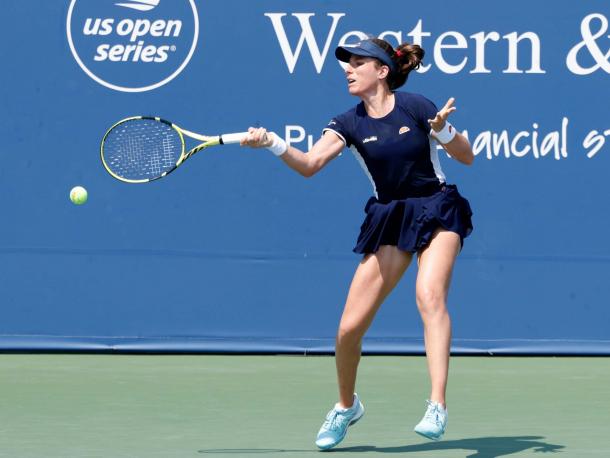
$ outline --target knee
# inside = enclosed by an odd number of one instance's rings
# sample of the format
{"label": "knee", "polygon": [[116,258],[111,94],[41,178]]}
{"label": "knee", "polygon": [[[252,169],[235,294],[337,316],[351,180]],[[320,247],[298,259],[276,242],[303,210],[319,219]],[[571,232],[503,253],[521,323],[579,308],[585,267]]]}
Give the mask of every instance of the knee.
{"label": "knee", "polygon": [[431,287],[420,287],[416,289],[416,300],[420,313],[424,316],[434,316],[446,312],[446,294],[441,288]]}
{"label": "knee", "polygon": [[338,330],[336,339],[338,344],[349,345],[359,345],[364,333],[361,328],[357,323],[347,322],[341,322]]}

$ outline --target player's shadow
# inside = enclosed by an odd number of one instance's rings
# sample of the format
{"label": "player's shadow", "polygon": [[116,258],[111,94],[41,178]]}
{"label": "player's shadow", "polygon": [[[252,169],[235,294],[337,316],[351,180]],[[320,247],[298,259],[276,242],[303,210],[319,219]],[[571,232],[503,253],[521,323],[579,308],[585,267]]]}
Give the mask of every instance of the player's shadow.
{"label": "player's shadow", "polygon": [[[544,437],[538,436],[510,436],[506,437],[487,437],[424,443],[413,445],[389,447],[363,446],[341,447],[327,451],[327,453],[362,453],[367,452],[388,453],[430,452],[442,450],[470,450],[474,452],[466,458],[492,458],[501,457],[531,449],[535,452],[545,452],[549,453],[560,452],[565,446],[543,442]],[[202,449],[197,453],[206,454],[279,454],[314,453],[318,454],[317,450],[313,449],[306,450],[284,449]]]}
{"label": "player's shadow", "polygon": [[391,447],[361,446],[338,448],[333,452],[365,452],[388,453],[402,453],[447,450],[470,450],[474,453],[467,455],[467,458],[492,458],[501,457],[531,449],[535,452],[543,452],[552,453],[561,451],[566,447],[562,445],[552,444],[542,441],[545,437],[537,436],[508,436],[504,437],[486,437],[423,443],[414,445]]}

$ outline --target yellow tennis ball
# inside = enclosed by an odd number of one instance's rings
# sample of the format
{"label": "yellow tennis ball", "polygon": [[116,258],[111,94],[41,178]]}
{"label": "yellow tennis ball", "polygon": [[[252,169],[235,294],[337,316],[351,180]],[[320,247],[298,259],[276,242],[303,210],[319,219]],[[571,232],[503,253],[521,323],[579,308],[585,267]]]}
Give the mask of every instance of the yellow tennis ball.
{"label": "yellow tennis ball", "polygon": [[71,189],[70,194],[70,199],[73,203],[77,205],[81,205],[85,203],[87,201],[88,195],[87,191],[84,187],[80,186],[76,186]]}

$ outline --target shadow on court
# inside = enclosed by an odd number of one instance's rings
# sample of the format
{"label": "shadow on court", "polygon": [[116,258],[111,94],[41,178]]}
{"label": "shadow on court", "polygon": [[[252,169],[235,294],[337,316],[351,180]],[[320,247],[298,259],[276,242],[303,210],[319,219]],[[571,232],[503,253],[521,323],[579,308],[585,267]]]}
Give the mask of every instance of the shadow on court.
{"label": "shadow on court", "polygon": [[[510,436],[508,437],[489,437],[422,443],[424,444],[390,447],[364,446],[342,447],[329,451],[328,453],[364,453],[368,452],[381,453],[394,453],[427,452],[442,450],[471,450],[474,454],[469,454],[466,458],[493,458],[505,456],[531,449],[535,452],[552,453],[562,451],[566,446],[543,442],[544,437],[538,436]],[[246,454],[263,454],[302,453],[315,451],[312,449],[308,450],[274,449],[210,449],[208,450],[199,450],[199,453],[222,453],[231,454],[235,453]]]}
{"label": "shadow on court", "polygon": [[309,453],[313,451],[312,449],[304,449],[300,450],[296,449],[261,449],[246,448],[242,449],[203,449],[198,451],[198,453],[205,454],[268,454],[291,453]]}
{"label": "shadow on court", "polygon": [[469,458],[492,458],[505,456],[531,449],[536,452],[558,452],[566,446],[551,444],[541,441],[545,437],[537,436],[510,436],[508,437],[487,437],[424,443],[422,444],[394,447],[380,447],[370,446],[348,447],[335,450],[335,452],[367,452],[390,453],[402,453],[432,451],[443,450],[471,450],[475,453],[466,456]]}

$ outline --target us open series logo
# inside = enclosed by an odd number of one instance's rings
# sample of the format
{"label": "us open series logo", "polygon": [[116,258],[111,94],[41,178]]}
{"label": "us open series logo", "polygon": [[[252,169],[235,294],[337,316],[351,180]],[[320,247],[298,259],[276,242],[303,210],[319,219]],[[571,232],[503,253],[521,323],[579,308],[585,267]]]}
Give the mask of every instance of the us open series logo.
{"label": "us open series logo", "polygon": [[67,38],[72,53],[77,63],[86,74],[98,83],[113,90],[128,92],[141,92],[155,89],[169,82],[181,73],[188,64],[196,49],[199,32],[198,14],[194,0],[71,0],[66,21]]}

